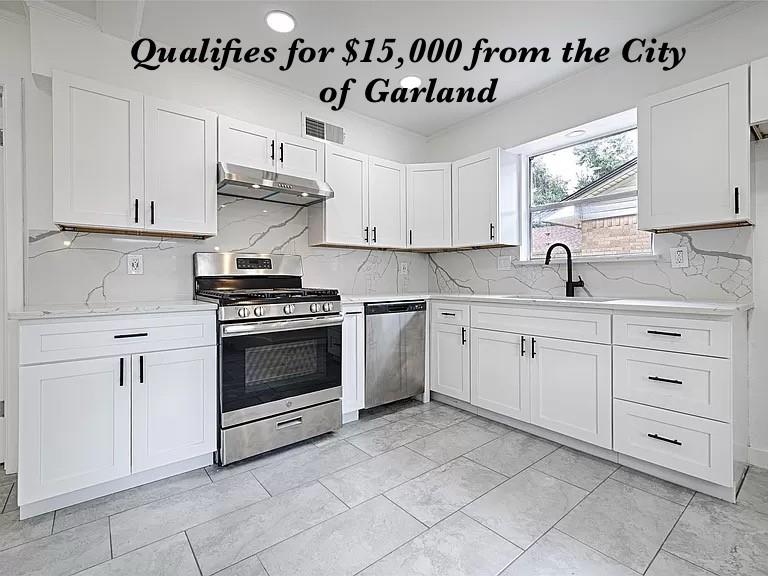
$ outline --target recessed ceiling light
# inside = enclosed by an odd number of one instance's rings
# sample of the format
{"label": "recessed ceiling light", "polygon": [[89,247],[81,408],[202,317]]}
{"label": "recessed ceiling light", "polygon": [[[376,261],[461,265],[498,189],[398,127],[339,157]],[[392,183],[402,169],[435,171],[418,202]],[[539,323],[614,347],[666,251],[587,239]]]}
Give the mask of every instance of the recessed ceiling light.
{"label": "recessed ceiling light", "polygon": [[274,10],[267,13],[265,20],[268,26],[273,30],[280,33],[287,33],[292,31],[295,26],[295,21],[293,17],[286,12],[278,10]]}
{"label": "recessed ceiling light", "polygon": [[579,137],[585,134],[586,134],[586,130],[582,129],[577,129],[566,133],[565,136],[567,138],[574,138]]}
{"label": "recessed ceiling light", "polygon": [[406,76],[400,80],[400,86],[407,89],[417,88],[422,85],[422,80],[417,76]]}

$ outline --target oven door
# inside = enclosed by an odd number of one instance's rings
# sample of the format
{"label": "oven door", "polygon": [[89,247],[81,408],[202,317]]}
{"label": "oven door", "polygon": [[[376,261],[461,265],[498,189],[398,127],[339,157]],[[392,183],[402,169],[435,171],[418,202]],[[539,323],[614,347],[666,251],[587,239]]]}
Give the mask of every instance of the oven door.
{"label": "oven door", "polygon": [[223,325],[220,332],[220,359],[219,396],[222,428],[341,398],[341,316],[326,317]]}

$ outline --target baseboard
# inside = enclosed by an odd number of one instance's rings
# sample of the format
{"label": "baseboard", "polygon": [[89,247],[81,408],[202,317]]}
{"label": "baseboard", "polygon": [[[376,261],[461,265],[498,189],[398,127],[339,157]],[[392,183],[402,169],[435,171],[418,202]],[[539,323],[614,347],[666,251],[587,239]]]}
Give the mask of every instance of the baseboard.
{"label": "baseboard", "polygon": [[764,468],[768,469],[768,449],[761,449],[753,447],[749,447],[748,452],[748,456],[749,464],[757,467]]}
{"label": "baseboard", "polygon": [[119,479],[78,490],[43,500],[20,506],[20,519],[24,519],[41,514],[121,491],[210,465],[214,462],[211,454],[205,454],[157,468],[130,475]]}

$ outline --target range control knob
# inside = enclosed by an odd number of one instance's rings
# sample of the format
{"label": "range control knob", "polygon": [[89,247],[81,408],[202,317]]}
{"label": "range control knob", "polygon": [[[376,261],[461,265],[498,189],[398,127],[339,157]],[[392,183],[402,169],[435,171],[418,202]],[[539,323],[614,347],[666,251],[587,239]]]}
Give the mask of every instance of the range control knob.
{"label": "range control knob", "polygon": [[238,309],[237,314],[240,318],[244,318],[248,317],[250,313],[250,309],[248,308],[242,307]]}
{"label": "range control knob", "polygon": [[255,316],[259,317],[264,315],[264,309],[262,306],[259,306],[255,307],[253,312]]}
{"label": "range control knob", "polygon": [[324,312],[328,312],[332,311],[333,305],[329,302],[325,302],[322,307]]}
{"label": "range control knob", "polygon": [[310,306],[310,312],[315,313],[319,312],[320,308],[320,305],[317,303],[311,303]]}
{"label": "range control knob", "polygon": [[295,309],[295,305],[291,304],[286,304],[284,307],[284,313],[287,314],[291,314],[293,313]]}

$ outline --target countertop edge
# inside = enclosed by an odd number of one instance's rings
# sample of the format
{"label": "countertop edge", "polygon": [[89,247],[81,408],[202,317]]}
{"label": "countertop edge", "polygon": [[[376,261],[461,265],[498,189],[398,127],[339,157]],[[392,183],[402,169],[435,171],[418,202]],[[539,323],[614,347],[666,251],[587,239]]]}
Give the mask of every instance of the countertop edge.
{"label": "countertop edge", "polygon": [[88,307],[84,306],[78,307],[34,307],[18,311],[8,311],[8,319],[17,321],[50,319],[87,318],[129,315],[174,313],[181,312],[198,312],[213,311],[217,310],[217,304],[213,303],[194,300],[187,301],[147,302],[123,303],[117,303],[110,305]]}

